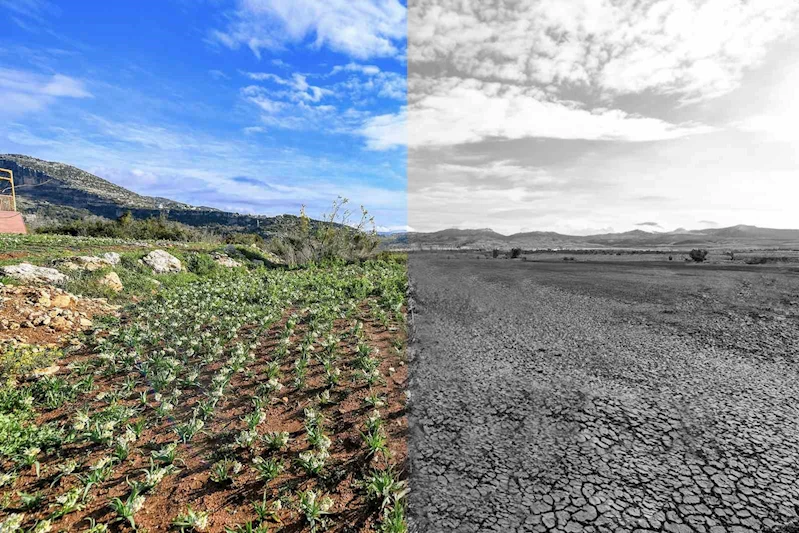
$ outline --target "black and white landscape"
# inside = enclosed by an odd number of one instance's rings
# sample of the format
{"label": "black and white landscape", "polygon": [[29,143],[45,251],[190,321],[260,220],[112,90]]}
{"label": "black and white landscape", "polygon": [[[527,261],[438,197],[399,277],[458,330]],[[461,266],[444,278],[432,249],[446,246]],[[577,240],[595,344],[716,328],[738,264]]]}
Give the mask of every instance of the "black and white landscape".
{"label": "black and white landscape", "polygon": [[415,0],[409,6],[408,198],[410,234],[391,237],[391,246],[408,250],[412,316],[410,437],[411,483],[411,529],[420,532],[635,532],[709,533],[799,531],[799,411],[799,223],[795,87],[799,68],[799,3],[788,1],[697,0],[476,2]]}

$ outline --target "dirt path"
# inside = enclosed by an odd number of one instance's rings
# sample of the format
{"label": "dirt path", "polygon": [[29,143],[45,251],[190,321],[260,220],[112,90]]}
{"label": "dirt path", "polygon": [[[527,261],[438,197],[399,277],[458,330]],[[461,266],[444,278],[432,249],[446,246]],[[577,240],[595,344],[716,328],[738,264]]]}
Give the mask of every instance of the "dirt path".
{"label": "dirt path", "polygon": [[776,270],[702,270],[689,265],[639,268],[635,265],[589,265],[450,259],[441,255],[413,255],[408,262],[415,298],[415,347],[411,373],[411,530],[426,532],[616,531],[725,532],[759,531],[797,519],[799,504],[799,275]]}

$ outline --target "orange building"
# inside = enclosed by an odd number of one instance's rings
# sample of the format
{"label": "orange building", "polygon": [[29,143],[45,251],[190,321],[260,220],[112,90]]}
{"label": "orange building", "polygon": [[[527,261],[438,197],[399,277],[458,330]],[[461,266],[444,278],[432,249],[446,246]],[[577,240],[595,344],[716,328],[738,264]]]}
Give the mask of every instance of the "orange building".
{"label": "orange building", "polygon": [[16,198],[13,178],[13,174],[10,170],[4,169],[0,169],[0,233],[26,234],[26,229],[23,218],[16,208]]}

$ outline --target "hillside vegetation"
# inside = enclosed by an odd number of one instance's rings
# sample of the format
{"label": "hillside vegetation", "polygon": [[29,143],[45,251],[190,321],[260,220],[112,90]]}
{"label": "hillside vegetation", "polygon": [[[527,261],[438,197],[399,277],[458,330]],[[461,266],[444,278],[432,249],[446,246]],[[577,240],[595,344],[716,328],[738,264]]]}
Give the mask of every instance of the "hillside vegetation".
{"label": "hillside vegetation", "polygon": [[[66,279],[59,287],[30,287],[16,279],[0,276],[0,292],[7,303],[0,310],[0,524],[2,531],[187,531],[232,532],[258,531],[404,531],[407,466],[405,387],[407,376],[404,357],[406,271],[402,257],[348,261],[341,255],[314,254],[292,268],[270,261],[274,256],[249,244],[132,240],[124,238],[40,234],[0,237],[0,267],[25,262],[52,268]],[[308,230],[297,249],[342,250],[331,244],[343,236]],[[156,249],[175,260],[158,273],[150,259]],[[113,272],[122,288],[101,283]],[[140,221],[144,229],[157,222]]]}

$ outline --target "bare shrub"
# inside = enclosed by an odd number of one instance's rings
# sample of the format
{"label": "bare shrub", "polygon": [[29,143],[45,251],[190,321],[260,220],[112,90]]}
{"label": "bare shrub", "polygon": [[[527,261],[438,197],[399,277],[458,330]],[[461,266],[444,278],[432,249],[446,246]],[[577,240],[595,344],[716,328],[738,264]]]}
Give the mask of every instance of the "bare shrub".
{"label": "bare shrub", "polygon": [[353,212],[345,207],[349,199],[339,197],[333,204],[330,214],[323,215],[321,222],[312,220],[306,215],[304,205],[301,210],[299,223],[269,241],[267,248],[290,266],[329,262],[349,262],[365,259],[374,255],[379,242],[373,219],[362,205],[358,223],[352,223]]}
{"label": "bare shrub", "polygon": [[694,249],[689,252],[689,258],[695,262],[703,262],[707,259],[708,251],[703,249]]}

